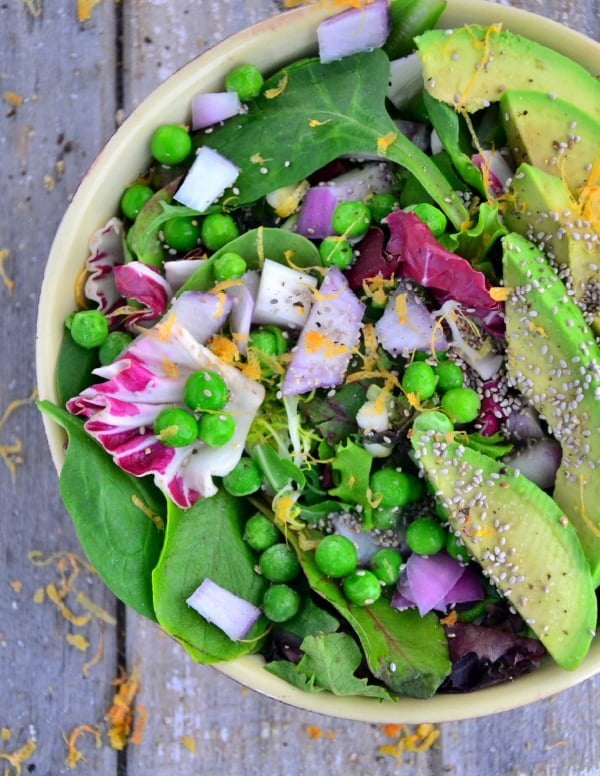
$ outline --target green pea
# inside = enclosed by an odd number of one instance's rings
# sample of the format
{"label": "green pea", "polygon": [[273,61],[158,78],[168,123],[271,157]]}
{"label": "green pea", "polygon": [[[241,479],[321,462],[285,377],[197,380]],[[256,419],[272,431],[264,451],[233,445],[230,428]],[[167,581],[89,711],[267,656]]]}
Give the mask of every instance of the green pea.
{"label": "green pea", "polygon": [[398,581],[400,577],[403,560],[401,555],[397,550],[390,548],[383,548],[375,553],[370,562],[371,570],[381,583],[385,585],[395,585]]}
{"label": "green pea", "polygon": [[264,614],[270,621],[279,623],[287,621],[296,615],[299,611],[301,600],[297,592],[285,584],[277,584],[270,587],[266,592],[263,599],[262,606]]}
{"label": "green pea", "polygon": [[163,228],[164,238],[169,247],[182,253],[196,248],[200,240],[201,228],[196,217],[179,217],[170,219],[164,223]]}
{"label": "green pea", "polygon": [[239,236],[239,229],[233,217],[227,214],[219,213],[213,213],[206,216],[203,221],[201,229],[201,236],[202,242],[207,249],[211,251],[217,251],[228,243]]}
{"label": "green pea", "polygon": [[261,552],[280,542],[281,534],[274,524],[264,515],[259,513],[249,518],[245,526],[243,538],[253,550]]}
{"label": "green pea", "polygon": [[371,214],[367,205],[359,201],[351,201],[341,203],[335,208],[332,219],[332,224],[333,228],[336,233],[345,237],[359,237],[365,234],[369,228],[371,221]]}
{"label": "green pea", "polygon": [[190,409],[200,412],[221,410],[229,400],[230,392],[226,382],[220,374],[211,370],[199,370],[188,377],[184,387],[184,401]]}
{"label": "green pea", "polygon": [[447,414],[454,424],[463,424],[470,423],[478,417],[481,407],[481,399],[477,392],[470,388],[452,388],[442,395],[441,407]]}
{"label": "green pea", "polygon": [[379,580],[372,572],[361,569],[352,573],[344,580],[343,587],[345,597],[357,606],[366,606],[371,604],[378,600],[381,595],[381,585]]}
{"label": "green pea", "polygon": [[99,360],[101,365],[106,365],[111,364],[118,359],[121,354],[128,346],[132,341],[133,337],[128,333],[120,331],[114,331],[109,334],[100,347],[99,352]]}
{"label": "green pea", "polygon": [[419,501],[423,496],[425,492],[425,487],[422,479],[415,475],[407,473],[409,490],[408,493],[408,503],[413,503]]}
{"label": "green pea", "polygon": [[126,189],[121,197],[120,206],[125,217],[133,221],[137,216],[142,208],[153,195],[153,189],[143,184],[133,184]]}
{"label": "green pea", "polygon": [[223,281],[237,279],[243,276],[247,270],[247,264],[244,258],[235,252],[225,252],[214,261],[213,267],[215,279],[220,282]]}
{"label": "green pea", "polygon": [[437,389],[442,393],[454,388],[459,388],[463,387],[464,381],[464,374],[460,366],[454,362],[447,360],[439,363],[435,368],[438,379]]}
{"label": "green pea", "polygon": [[262,475],[259,469],[252,459],[244,456],[240,460],[233,470],[223,478],[223,485],[226,491],[232,495],[237,497],[241,497],[249,495],[259,490],[262,484]]}
{"label": "green pea", "polygon": [[413,422],[413,428],[418,431],[423,432],[432,430],[441,433],[448,433],[453,431],[454,427],[450,419],[442,413],[437,411],[430,411],[419,414]]}
{"label": "green pea", "polygon": [[458,615],[458,620],[461,622],[471,623],[483,616],[487,613],[487,606],[490,600],[486,599],[475,604],[475,605],[468,609],[457,613]]}
{"label": "green pea", "polygon": [[399,206],[398,200],[394,194],[390,193],[382,193],[378,194],[374,194],[368,201],[368,206],[371,213],[372,220],[375,222],[380,222]]}
{"label": "green pea", "polygon": [[330,577],[336,578],[345,576],[356,569],[358,562],[358,555],[356,547],[348,538],[337,534],[331,534],[324,537],[317,546],[315,553],[315,562],[319,570],[324,574]]}
{"label": "green pea", "polygon": [[385,507],[377,507],[373,512],[373,522],[374,528],[384,531],[389,530],[394,530],[398,524],[398,508],[396,507],[391,508]]}
{"label": "green pea", "polygon": [[289,350],[289,343],[287,335],[282,329],[275,325],[270,324],[262,327],[262,330],[271,334],[275,339],[275,346],[276,348],[275,355],[281,355]]}
{"label": "green pea", "polygon": [[408,474],[397,471],[391,468],[385,467],[375,472],[370,479],[370,487],[372,492],[375,497],[381,497],[379,507],[402,507],[409,503],[411,490],[410,478]]}
{"label": "green pea", "polygon": [[335,266],[343,270],[349,268],[353,262],[354,258],[353,250],[349,243],[344,239],[340,237],[328,237],[323,240],[319,247],[319,251],[323,264],[327,267]]}
{"label": "green pea", "polygon": [[76,312],[71,321],[70,331],[74,341],[83,348],[90,349],[100,346],[107,339],[109,332],[109,328],[107,318],[98,310],[88,310]]}
{"label": "green pea", "polygon": [[270,332],[260,329],[251,333],[249,337],[249,346],[258,350],[268,356],[277,356],[277,343],[274,335]]}
{"label": "green pea", "polygon": [[459,537],[458,537],[451,531],[446,534],[445,546],[446,552],[453,558],[462,562],[467,562],[470,556],[468,550]]}
{"label": "green pea", "polygon": [[151,139],[151,152],[153,156],[159,163],[172,166],[181,163],[188,157],[192,150],[192,140],[187,130],[181,126],[177,125],[163,125],[155,130]]}
{"label": "green pea", "polygon": [[70,331],[72,324],[74,318],[76,314],[74,311],[70,313],[65,317],[64,324],[65,328]]}
{"label": "green pea", "polygon": [[225,80],[225,86],[228,92],[236,92],[242,102],[247,102],[253,99],[259,95],[263,85],[264,79],[259,69],[253,65],[242,65],[230,71]]}
{"label": "green pea", "polygon": [[206,414],[202,416],[199,422],[199,426],[198,437],[210,447],[220,447],[228,443],[234,436],[236,427],[235,420],[231,414],[222,412],[212,414]]}
{"label": "green pea", "polygon": [[446,539],[446,530],[438,521],[431,518],[418,518],[408,526],[406,534],[406,542],[411,550],[415,553],[421,555],[432,555],[438,553],[445,547]]}
{"label": "green pea", "polygon": [[402,378],[402,388],[409,394],[415,394],[420,401],[426,400],[434,395],[438,379],[433,369],[428,363],[420,362],[414,362],[407,367]]}
{"label": "green pea", "polygon": [[439,237],[445,232],[447,225],[447,219],[443,212],[436,207],[428,203],[421,203],[404,208],[406,212],[413,212],[427,225],[435,237]]}
{"label": "green pea", "polygon": [[174,407],[162,410],[158,415],[154,423],[154,432],[163,444],[170,447],[183,447],[191,444],[198,438],[198,423],[194,415],[183,409]]}
{"label": "green pea", "polygon": [[273,545],[262,552],[259,559],[259,566],[264,577],[273,582],[279,583],[292,581],[298,574],[300,570],[300,566],[297,558],[295,552],[284,543],[279,543]]}

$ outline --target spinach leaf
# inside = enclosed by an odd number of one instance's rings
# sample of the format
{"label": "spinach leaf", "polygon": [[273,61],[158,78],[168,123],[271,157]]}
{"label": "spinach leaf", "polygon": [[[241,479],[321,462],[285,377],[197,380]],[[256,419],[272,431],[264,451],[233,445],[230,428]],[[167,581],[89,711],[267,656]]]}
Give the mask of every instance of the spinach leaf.
{"label": "spinach leaf", "polygon": [[323,609],[317,606],[308,595],[299,611],[293,618],[286,621],[282,627],[286,631],[295,635],[302,639],[322,633],[332,633],[338,630],[340,624],[338,620]]}
{"label": "spinach leaf", "polygon": [[77,395],[99,379],[92,374],[93,369],[99,366],[98,353],[98,348],[89,349],[83,348],[74,341],[69,331],[65,329],[57,363],[57,391],[60,404],[64,406],[69,399]]}
{"label": "spinach leaf", "polygon": [[434,27],[447,5],[446,0],[391,0],[390,6],[391,30],[384,48],[391,60],[409,55],[415,48],[414,41],[415,37]]}
{"label": "spinach leaf", "polygon": [[343,440],[357,430],[356,417],[357,412],[366,400],[367,386],[359,382],[346,384],[332,395],[318,396],[307,402],[301,401],[299,405],[299,412],[308,425],[330,444],[334,445]]}
{"label": "spinach leaf", "polygon": [[289,487],[292,482],[297,483],[301,489],[306,485],[306,479],[304,474],[301,469],[294,464],[291,460],[281,457],[271,445],[265,444],[255,446],[251,451],[251,456],[253,460],[259,468],[268,486],[276,493],[278,493]]}
{"label": "spinach leaf", "polygon": [[360,607],[349,603],[344,596],[339,584],[321,573],[314,562],[314,552],[301,549],[299,538],[295,531],[288,531],[287,540],[294,548],[311,589],[329,602],[354,630],[360,642],[371,673],[396,693],[418,698],[430,698],[451,670],[446,639],[443,628],[433,612],[422,619],[416,610],[399,611],[391,607],[389,601],[383,597],[370,606]]}
{"label": "spinach leaf", "polygon": [[60,474],[60,490],[63,501],[73,520],[79,540],[90,562],[112,592],[126,604],[150,619],[156,619],[152,600],[151,573],[158,560],[163,539],[163,532],[160,527],[165,510],[164,498],[148,478],[135,478],[118,468],[107,453],[84,431],[82,421],[47,401],[39,401],[38,408],[66,430],[69,440],[64,464]]}
{"label": "spinach leaf", "polygon": [[[402,166],[415,175],[457,229],[469,217],[464,205],[428,156],[400,133],[386,111],[385,98],[390,71],[389,61],[382,49],[347,57],[339,61],[323,64],[316,60],[308,60],[283,70],[267,81],[262,95],[252,102],[248,113],[229,120],[204,139],[207,145],[218,151],[240,168],[240,174],[236,182],[236,196],[227,198],[228,203],[240,205],[255,201],[275,189],[299,181],[338,157],[350,153],[378,154]],[[268,98],[271,88],[278,91],[277,97]]]}
{"label": "spinach leaf", "polygon": [[168,501],[168,517],[164,548],[152,577],[156,615],[160,626],[181,643],[195,660],[202,663],[225,661],[256,650],[260,645],[260,634],[265,631],[265,621],[262,617],[250,632],[246,640],[234,642],[216,626],[209,623],[186,604],[186,600],[205,579],[209,578],[236,595],[256,605],[260,603],[267,583],[255,570],[256,558],[242,537],[244,520],[249,513],[249,503],[244,499],[236,499],[222,490],[215,496],[197,501],[191,509],[183,510]]}
{"label": "spinach leaf", "polygon": [[514,444],[509,441],[499,432],[492,435],[485,436],[475,433],[469,434],[465,443],[467,447],[474,449],[476,451],[496,460],[508,455],[514,448]]}
{"label": "spinach leaf", "polygon": [[162,267],[164,256],[163,246],[158,234],[161,225],[159,220],[163,213],[163,202],[170,202],[180,183],[180,177],[172,181],[154,194],[144,205],[137,216],[127,235],[127,242],[129,250],[140,262],[157,267]]}
{"label": "spinach leaf", "polygon": [[444,246],[449,250],[469,260],[474,268],[484,272],[493,283],[498,279],[492,264],[487,257],[494,244],[502,237],[509,233],[501,220],[498,203],[483,203],[479,209],[477,222],[473,227],[454,234],[447,234],[443,236]]}
{"label": "spinach leaf", "polygon": [[384,687],[369,684],[366,678],[359,679],[354,674],[362,659],[360,650],[352,637],[345,633],[331,633],[305,637],[301,645],[304,656],[296,666],[288,661],[275,661],[266,665],[267,670],[301,689],[316,692],[327,690],[339,696],[368,696],[386,700],[395,700]]}
{"label": "spinach leaf", "polygon": [[177,293],[177,296],[187,290],[207,291],[215,284],[214,269],[214,261],[227,252],[237,253],[245,259],[249,269],[254,270],[261,268],[265,258],[283,264],[306,268],[323,264],[318,249],[311,241],[301,236],[280,228],[268,227],[259,227],[243,234],[228,243],[216,252],[196,270]]}
{"label": "spinach leaf", "polygon": [[450,106],[432,97],[428,92],[424,91],[423,98],[431,123],[436,131],[444,148],[450,157],[456,169],[465,182],[485,197],[486,193],[481,172],[471,161],[470,152],[472,145],[468,134],[459,114]]}
{"label": "spinach leaf", "polygon": [[332,468],[339,475],[339,483],[335,488],[329,490],[329,494],[345,502],[356,504],[362,506],[362,515],[365,528],[369,531],[372,527],[372,507],[370,501],[370,495],[369,482],[373,456],[362,447],[348,439],[345,445],[338,445],[334,459],[331,464]]}

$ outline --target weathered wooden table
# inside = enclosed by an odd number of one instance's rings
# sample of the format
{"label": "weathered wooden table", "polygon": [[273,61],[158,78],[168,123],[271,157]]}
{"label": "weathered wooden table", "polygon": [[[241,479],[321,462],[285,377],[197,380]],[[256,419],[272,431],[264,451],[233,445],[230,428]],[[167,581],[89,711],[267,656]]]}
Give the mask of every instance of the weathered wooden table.
{"label": "weathered wooden table", "polygon": [[[72,554],[78,552],[75,535],[57,493],[57,483],[35,406],[19,402],[31,396],[35,383],[33,352],[36,304],[46,256],[57,224],[82,174],[118,122],[159,83],[183,63],[228,34],[282,10],[281,0],[85,0],[4,0],[0,4],[0,136],[2,189],[5,203],[0,216],[0,304],[4,334],[0,346],[0,424],[0,493],[0,770],[51,776],[69,772],[67,739],[73,744],[70,763],[81,773],[174,776],[185,774],[368,774],[415,773],[501,776],[505,774],[600,774],[600,733],[595,694],[600,690],[600,678],[531,707],[485,719],[442,725],[437,743],[427,753],[406,755],[403,762],[379,750],[410,731],[385,730],[382,726],[344,722],[298,711],[247,691],[214,670],[192,664],[178,647],[151,625],[119,607],[97,577]],[[130,672],[139,665],[142,686],[135,700],[136,729],[128,748],[119,752],[109,745],[105,716],[119,687],[112,684],[124,667]],[[512,3],[549,16],[600,40],[600,6],[597,0],[518,0]]]}

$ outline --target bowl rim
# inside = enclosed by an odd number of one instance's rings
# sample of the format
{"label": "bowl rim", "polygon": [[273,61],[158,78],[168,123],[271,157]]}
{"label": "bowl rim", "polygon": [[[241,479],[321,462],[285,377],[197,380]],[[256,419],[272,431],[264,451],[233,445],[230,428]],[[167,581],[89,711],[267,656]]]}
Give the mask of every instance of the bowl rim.
{"label": "bowl rim", "polygon": [[[36,370],[40,398],[56,402],[55,371],[57,349],[64,316],[74,306],[66,296],[58,273],[69,256],[82,267],[89,236],[102,222],[88,229],[96,200],[111,172],[115,173],[120,155],[132,145],[137,148],[141,131],[148,137],[151,129],[163,122],[168,108],[188,95],[198,91],[197,82],[218,82],[231,67],[249,60],[272,69],[274,58],[266,45],[259,51],[261,39],[275,34],[287,44],[274,66],[305,54],[315,47],[315,30],[319,21],[337,11],[320,4],[298,8],[265,20],[231,36],[183,66],[159,86],[135,108],[98,154],[83,177],[60,223],[50,250],[42,283],[38,309],[36,343]],[[426,700],[402,698],[397,702],[381,701],[372,698],[338,697],[328,693],[311,694],[297,689],[263,669],[264,659],[258,655],[248,655],[231,662],[214,665],[221,673],[262,694],[304,710],[346,719],[380,723],[400,722],[407,723],[454,721],[482,716],[518,708],[574,686],[600,672],[600,639],[576,671],[565,671],[546,660],[539,669],[518,679],[518,685],[506,683],[467,694],[438,695]],[[438,26],[447,27],[468,22],[486,24],[500,22],[513,31],[527,35],[582,64],[596,76],[600,75],[600,44],[554,21],[520,9],[481,0],[450,0]],[[57,474],[64,463],[64,434],[58,426],[43,415],[44,428]],[[81,244],[82,228],[86,236]]]}

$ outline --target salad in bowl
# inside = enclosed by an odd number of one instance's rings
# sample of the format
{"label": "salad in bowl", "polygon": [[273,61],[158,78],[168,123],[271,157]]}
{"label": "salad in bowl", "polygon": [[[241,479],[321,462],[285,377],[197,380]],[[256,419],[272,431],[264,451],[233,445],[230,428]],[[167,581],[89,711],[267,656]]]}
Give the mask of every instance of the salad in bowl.
{"label": "salad in bowl", "polygon": [[[157,623],[199,662],[217,665],[256,688],[317,710],[332,711],[330,698],[342,695],[352,716],[392,717],[417,699],[440,704],[435,717],[455,716],[461,694],[493,692],[517,677],[522,684],[537,673],[555,678],[526,701],[569,683],[569,672],[589,664],[597,618],[595,589],[600,581],[600,344],[600,132],[600,83],[584,66],[498,21],[506,8],[453,19],[443,3],[373,0],[337,13],[312,6],[282,17],[281,30],[297,43],[269,61],[247,39],[239,39],[235,57],[209,53],[203,81],[188,77],[174,107],[165,89],[149,110],[141,136],[134,114],[96,162],[71,207],[104,213],[69,256],[73,295],[54,277],[71,216],[67,214],[48,265],[40,309],[40,365],[41,408],[59,467],[62,496],[90,562],[121,601]],[[119,142],[141,147],[120,171]]]}

